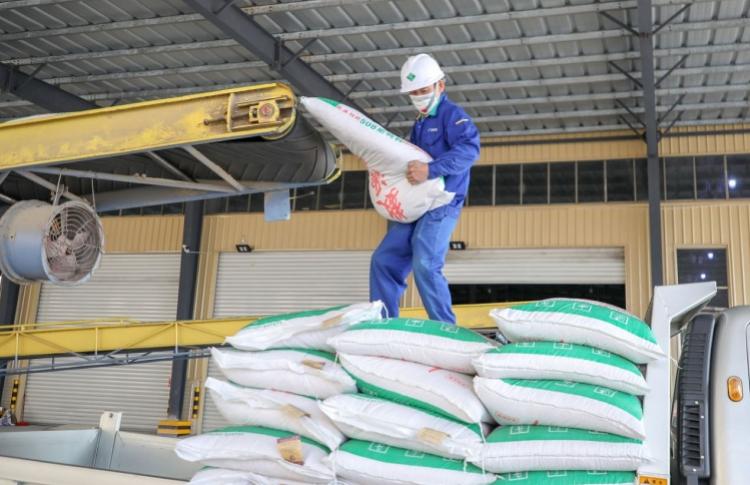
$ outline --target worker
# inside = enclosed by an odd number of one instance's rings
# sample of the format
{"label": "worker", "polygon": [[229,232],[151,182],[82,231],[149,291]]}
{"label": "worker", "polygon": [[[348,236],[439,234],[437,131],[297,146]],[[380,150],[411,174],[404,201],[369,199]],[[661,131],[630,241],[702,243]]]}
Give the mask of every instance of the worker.
{"label": "worker", "polygon": [[445,95],[445,75],[436,60],[427,54],[419,54],[408,59],[401,68],[401,93],[408,93],[418,115],[410,133],[410,141],[430,154],[434,160],[429,163],[414,161],[408,163],[406,177],[411,184],[416,185],[443,176],[446,191],[456,193],[451,203],[427,212],[417,221],[410,223],[390,222],[388,232],[371,257],[370,284],[370,299],[384,302],[389,317],[397,317],[400,298],[406,288],[406,278],[412,270],[419,293],[430,319],[456,324],[447,280],[442,272],[452,233],[456,225],[468,190],[471,167],[478,158],[480,149],[479,133],[471,118]]}

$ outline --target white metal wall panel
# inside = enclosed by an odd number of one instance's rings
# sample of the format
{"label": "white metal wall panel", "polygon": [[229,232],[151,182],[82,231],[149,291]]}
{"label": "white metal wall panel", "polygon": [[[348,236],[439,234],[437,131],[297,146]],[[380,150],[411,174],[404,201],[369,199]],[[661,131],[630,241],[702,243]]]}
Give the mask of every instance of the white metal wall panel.
{"label": "white metal wall panel", "polygon": [[[265,315],[319,308],[369,300],[369,264],[371,251],[316,251],[294,252],[258,252],[250,253],[222,253],[219,258],[214,313],[215,318],[244,315]],[[214,405],[208,393],[205,397],[202,427],[204,431],[219,428],[227,425]],[[223,379],[222,374],[209,359],[208,376]]]}
{"label": "white metal wall panel", "polygon": [[94,319],[104,317],[126,317],[151,321],[170,320],[175,319],[180,258],[180,253],[149,253],[144,254],[107,254],[102,257],[101,265],[88,282],[82,285],[70,287],[44,284],[41,291],[37,318],[38,322],[55,321],[66,321],[80,319]]}
{"label": "white metal wall panel", "polygon": [[451,284],[625,284],[624,248],[596,249],[491,249],[456,251],[448,252],[444,273]]}
{"label": "white metal wall panel", "polygon": [[219,260],[214,311],[215,318],[245,315],[265,315],[318,308],[369,300],[369,264],[371,251],[342,251],[260,252],[250,253],[221,253]]}
{"label": "white metal wall panel", "polygon": [[[171,370],[171,361],[167,361],[98,368],[59,371],[48,373],[30,374],[25,395],[24,420],[37,424],[66,424],[97,425],[103,411],[123,411],[122,429],[155,432],[159,420],[166,418]],[[36,359],[34,365],[49,363],[51,359]],[[70,362],[71,358],[56,358],[55,363]]]}
{"label": "white metal wall panel", "polygon": [[[24,408],[24,419],[32,423],[97,425],[102,411],[123,411],[123,429],[154,431],[159,420],[165,418],[168,401],[171,361],[93,369],[69,370],[47,373],[30,374],[27,381]],[[77,287],[42,285],[37,321],[57,321],[119,317],[125,317],[147,321],[172,320],[176,314],[180,253],[155,253],[151,254],[118,254],[104,255],[100,267],[89,282]],[[32,365],[45,363],[45,359],[37,359]]]}

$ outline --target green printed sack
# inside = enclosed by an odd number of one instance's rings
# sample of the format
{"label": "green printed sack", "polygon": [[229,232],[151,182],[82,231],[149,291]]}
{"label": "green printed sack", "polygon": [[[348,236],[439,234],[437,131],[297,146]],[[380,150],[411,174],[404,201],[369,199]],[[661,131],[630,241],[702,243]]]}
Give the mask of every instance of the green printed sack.
{"label": "green printed sack", "polygon": [[468,375],[415,363],[379,357],[339,354],[341,365],[354,378],[361,393],[434,412],[465,423],[472,424],[483,422],[492,422],[492,418],[474,392],[472,378]]}
{"label": "green printed sack", "polygon": [[506,379],[491,379],[476,377],[473,385],[479,397],[496,421],[502,425],[541,425],[567,427],[598,431],[636,439],[645,439],[645,433],[641,403],[637,397],[608,388],[566,381]]}
{"label": "green printed sack", "polygon": [[399,359],[467,374],[474,374],[472,359],[496,347],[496,343],[471,330],[446,323],[419,319],[394,318],[382,320],[358,323],[336,337],[331,338],[328,342],[337,352],[345,354],[375,356]]}
{"label": "green printed sack", "polygon": [[639,318],[617,307],[594,301],[559,298],[554,298],[491,311],[491,316],[496,322],[500,331],[512,342],[523,341],[558,341],[585,345],[609,351],[639,364],[645,364],[653,360],[663,358],[665,354],[659,346],[649,326]]}
{"label": "green printed sack", "polygon": [[591,470],[614,471],[634,471],[647,460],[642,441],[610,434],[572,428],[548,426],[517,425],[499,427],[489,435],[478,460],[469,460],[492,472],[501,473],[547,470]]}
{"label": "green printed sack", "polygon": [[500,475],[494,485],[612,485],[634,485],[636,478],[636,474],[631,472],[583,471],[534,471],[528,472],[507,473]]}
{"label": "green printed sack", "polygon": [[356,386],[354,381],[335,360],[335,356],[329,353],[308,349],[279,349],[256,352],[246,352],[228,349],[210,348],[211,356],[213,361],[228,380],[239,385],[259,389],[269,389],[297,394],[320,399],[324,399],[337,394],[356,392]]}
{"label": "green printed sack", "polygon": [[490,484],[495,481],[495,476],[461,460],[449,459],[421,452],[408,450],[373,442],[350,440],[330,455],[328,461],[338,476],[361,485],[477,485]]}
{"label": "green printed sack", "polygon": [[337,335],[352,325],[364,321],[371,321],[380,319],[383,306],[381,301],[361,303],[318,310],[283,314],[261,318],[251,323],[232,336],[225,338],[227,343],[240,350],[255,351],[277,348],[308,348],[332,352],[333,350],[327,343],[328,339]]}
{"label": "green printed sack", "polygon": [[175,452],[181,459],[191,462],[198,462],[206,466],[251,472],[263,476],[310,483],[326,483],[334,479],[335,475],[325,460],[330,450],[318,442],[283,431],[269,428],[253,426],[236,426],[224,428],[204,434],[188,437],[177,442]]}
{"label": "green printed sack", "polygon": [[473,361],[474,368],[480,377],[491,378],[562,380],[578,382],[607,387],[630,394],[643,395],[648,391],[648,386],[641,372],[637,366],[624,358],[607,351],[587,346],[558,342],[517,342],[494,349],[477,357]]}

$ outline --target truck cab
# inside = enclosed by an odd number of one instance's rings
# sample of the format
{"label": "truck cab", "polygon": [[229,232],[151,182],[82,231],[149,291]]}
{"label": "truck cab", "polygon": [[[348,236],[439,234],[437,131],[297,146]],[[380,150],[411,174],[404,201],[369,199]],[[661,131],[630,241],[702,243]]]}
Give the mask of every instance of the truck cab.
{"label": "truck cab", "polygon": [[673,445],[672,481],[676,484],[697,485],[735,485],[750,483],[750,422],[750,398],[748,388],[750,381],[750,305],[695,316],[681,332],[683,344],[674,392],[672,429]]}

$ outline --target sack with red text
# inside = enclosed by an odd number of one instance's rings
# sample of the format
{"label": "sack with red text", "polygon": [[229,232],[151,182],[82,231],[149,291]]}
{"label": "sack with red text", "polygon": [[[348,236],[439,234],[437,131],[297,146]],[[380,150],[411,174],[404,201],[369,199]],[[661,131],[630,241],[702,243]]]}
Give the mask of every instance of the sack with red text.
{"label": "sack with red text", "polygon": [[369,173],[369,193],[374,207],[381,216],[396,222],[409,223],[418,219],[426,212],[448,204],[452,201],[455,194],[446,190],[442,176],[413,186],[406,178],[407,166],[410,161],[432,162],[431,156],[423,150],[387,130],[357,110],[333,100],[317,97],[301,97],[300,102],[310,114],[355,155],[361,158],[367,165]]}

